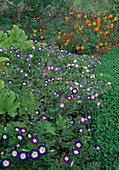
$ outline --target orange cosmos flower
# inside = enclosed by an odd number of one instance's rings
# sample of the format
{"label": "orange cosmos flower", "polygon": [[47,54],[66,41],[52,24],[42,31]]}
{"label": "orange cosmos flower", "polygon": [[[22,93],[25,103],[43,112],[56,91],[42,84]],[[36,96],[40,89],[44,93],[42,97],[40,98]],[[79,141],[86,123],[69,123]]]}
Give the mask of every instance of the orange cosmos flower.
{"label": "orange cosmos flower", "polygon": [[108,10],[105,10],[105,14],[107,11]]}
{"label": "orange cosmos flower", "polygon": [[101,24],[97,24],[97,27],[101,27]]}
{"label": "orange cosmos flower", "polygon": [[81,46],[82,51],[84,48],[84,46]]}
{"label": "orange cosmos flower", "polygon": [[103,22],[104,24],[106,23],[104,22]]}
{"label": "orange cosmos flower", "polygon": [[64,42],[66,41],[64,40],[63,40]]}
{"label": "orange cosmos flower", "polygon": [[60,40],[60,36],[58,36],[57,39]]}
{"label": "orange cosmos flower", "polygon": [[97,49],[99,49],[99,46],[96,46]]}
{"label": "orange cosmos flower", "polygon": [[115,42],[117,39],[118,38],[115,38]]}
{"label": "orange cosmos flower", "polygon": [[114,21],[118,20],[118,17],[116,17],[115,16]]}
{"label": "orange cosmos flower", "polygon": [[51,16],[51,14],[48,15]]}
{"label": "orange cosmos flower", "polygon": [[107,19],[107,16],[105,16],[104,19]]}
{"label": "orange cosmos flower", "polygon": [[38,32],[36,31],[38,30],[33,30],[34,33]]}
{"label": "orange cosmos flower", "polygon": [[65,17],[66,20],[68,20],[68,17]]}
{"label": "orange cosmos flower", "polygon": [[107,26],[108,30],[110,27],[108,24]]}
{"label": "orange cosmos flower", "polygon": [[76,23],[76,21],[73,22]]}
{"label": "orange cosmos flower", "polygon": [[98,31],[99,31],[99,27],[96,27],[95,30]]}
{"label": "orange cosmos flower", "polygon": [[36,36],[34,33],[33,36]]}
{"label": "orange cosmos flower", "polygon": [[75,8],[73,8],[72,10],[74,13],[75,9]]}
{"label": "orange cosmos flower", "polygon": [[104,49],[104,47],[101,48]]}
{"label": "orange cosmos flower", "polygon": [[79,50],[81,48],[78,46],[77,45],[76,50]]}
{"label": "orange cosmos flower", "polygon": [[77,42],[77,40],[74,40],[74,42]]}
{"label": "orange cosmos flower", "polygon": [[107,42],[105,42],[105,46],[108,46]]}
{"label": "orange cosmos flower", "polygon": [[84,39],[83,42],[86,42],[86,39]]}
{"label": "orange cosmos flower", "polygon": [[102,43],[98,44],[101,46],[104,44]]}
{"label": "orange cosmos flower", "polygon": [[111,24],[111,28],[113,28],[113,24]]}

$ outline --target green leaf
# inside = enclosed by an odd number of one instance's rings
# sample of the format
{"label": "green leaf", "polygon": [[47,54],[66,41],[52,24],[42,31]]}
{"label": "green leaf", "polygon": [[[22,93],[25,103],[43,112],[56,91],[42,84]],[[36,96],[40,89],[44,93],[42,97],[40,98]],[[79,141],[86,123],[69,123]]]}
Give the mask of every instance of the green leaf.
{"label": "green leaf", "polygon": [[0,91],[3,87],[4,88],[5,85],[3,80],[0,80]]}
{"label": "green leaf", "polygon": [[5,100],[4,102],[3,97],[0,93],[0,110],[1,114],[0,112],[1,115],[4,110],[5,108]]}
{"label": "green leaf", "polygon": [[8,61],[10,61],[9,58],[5,57],[0,57],[0,63]]}
{"label": "green leaf", "polygon": [[51,126],[51,123],[47,122],[46,127],[45,127],[47,131],[48,132],[49,132],[54,135],[56,135],[55,130],[55,128]]}
{"label": "green leaf", "polygon": [[9,97],[7,96],[8,94],[5,96],[6,108],[7,109],[8,109],[12,106],[14,101],[16,97],[15,98],[15,93],[12,91],[9,92]]}

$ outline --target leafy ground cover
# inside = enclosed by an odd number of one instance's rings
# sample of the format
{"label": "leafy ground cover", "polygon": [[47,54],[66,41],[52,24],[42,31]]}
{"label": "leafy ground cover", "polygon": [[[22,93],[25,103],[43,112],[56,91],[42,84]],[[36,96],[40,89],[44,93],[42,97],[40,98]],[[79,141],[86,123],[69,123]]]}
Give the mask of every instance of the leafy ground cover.
{"label": "leafy ground cover", "polygon": [[[117,139],[118,133],[118,95],[119,88],[118,73],[118,60],[119,48],[104,52],[101,58],[96,58],[92,55],[77,55],[66,50],[46,44],[39,44],[37,40],[33,41],[30,48],[23,42],[21,36],[25,42],[27,37],[26,37],[23,31],[21,31],[14,25],[13,31],[9,32],[10,38],[6,38],[6,35],[2,33],[0,51],[1,63],[2,68],[0,86],[0,112],[1,144],[0,148],[1,158],[1,166],[10,169],[54,169],[107,169],[118,169],[118,155],[117,157],[118,143]],[[42,29],[45,26],[41,25]],[[24,164],[20,165],[22,161]],[[15,44],[15,49],[13,46]]]}

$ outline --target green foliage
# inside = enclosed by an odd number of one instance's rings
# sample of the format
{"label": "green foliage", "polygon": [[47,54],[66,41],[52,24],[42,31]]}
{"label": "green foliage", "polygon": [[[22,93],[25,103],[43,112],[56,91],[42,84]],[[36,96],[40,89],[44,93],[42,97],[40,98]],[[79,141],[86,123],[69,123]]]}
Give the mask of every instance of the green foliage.
{"label": "green foliage", "polygon": [[4,49],[4,53],[7,54],[7,51],[11,48],[9,47],[14,46],[15,49],[20,48],[20,49],[22,53],[31,47],[32,47],[33,44],[31,40],[29,40],[27,41],[28,36],[26,36],[24,31],[20,29],[19,28],[17,25],[13,25],[13,27],[12,31],[7,31],[9,36],[8,38],[7,35],[7,34],[2,31],[0,31],[1,35],[0,40],[0,47]]}
{"label": "green foliage", "polygon": [[[8,114],[12,117],[15,117],[13,116],[17,115],[16,107],[17,109],[20,105],[20,102],[16,101],[14,104],[14,101],[16,97],[15,98],[15,93],[12,91],[11,91],[4,96],[6,97],[3,97],[0,93],[0,114],[2,114],[2,115],[7,113]],[[9,98],[8,96],[9,94]]]}

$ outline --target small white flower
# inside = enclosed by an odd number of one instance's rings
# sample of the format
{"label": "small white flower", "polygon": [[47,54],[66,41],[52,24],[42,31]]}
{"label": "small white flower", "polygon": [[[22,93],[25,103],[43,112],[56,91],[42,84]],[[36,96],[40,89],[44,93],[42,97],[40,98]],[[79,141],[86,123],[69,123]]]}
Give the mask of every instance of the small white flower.
{"label": "small white flower", "polygon": [[89,70],[86,70],[86,72],[89,72]]}
{"label": "small white flower", "polygon": [[87,69],[86,65],[85,67],[84,65],[84,69]]}
{"label": "small white flower", "polygon": [[73,60],[73,63],[76,63],[77,61],[78,60]]}
{"label": "small white flower", "polygon": [[33,46],[32,49],[35,49],[35,46]]}
{"label": "small white flower", "polygon": [[111,85],[111,82],[106,83],[109,85]]}
{"label": "small white flower", "polygon": [[77,65],[76,63],[75,67],[79,67],[78,63]]}
{"label": "small white flower", "polygon": [[73,84],[78,85],[80,84],[76,82]]}
{"label": "small white flower", "polygon": [[68,66],[71,66],[71,64],[68,64]]}
{"label": "small white flower", "polygon": [[30,56],[29,54],[30,58],[33,58],[33,55],[30,54]]}
{"label": "small white flower", "polygon": [[74,66],[74,64],[71,64],[71,66]]}

